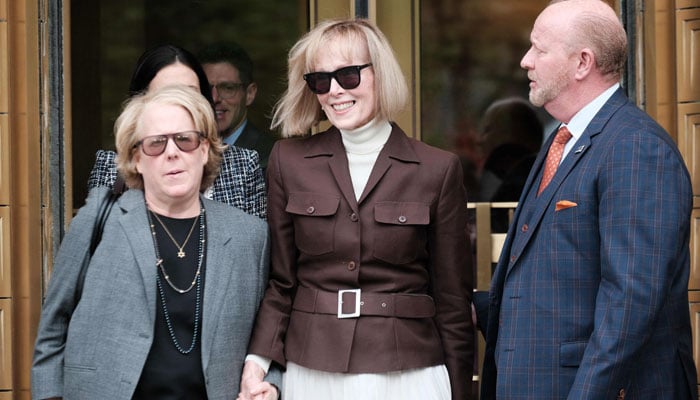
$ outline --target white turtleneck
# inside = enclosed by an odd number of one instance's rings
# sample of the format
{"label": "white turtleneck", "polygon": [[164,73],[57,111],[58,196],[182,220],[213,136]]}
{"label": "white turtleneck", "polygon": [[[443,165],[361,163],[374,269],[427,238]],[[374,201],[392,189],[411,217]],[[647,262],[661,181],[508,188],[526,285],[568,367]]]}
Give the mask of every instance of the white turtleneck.
{"label": "white turtleneck", "polygon": [[356,198],[359,199],[365,187],[373,167],[380,152],[390,136],[392,128],[390,123],[385,120],[378,120],[374,119],[363,126],[353,130],[340,130],[343,144],[345,148],[348,161],[348,165]]}

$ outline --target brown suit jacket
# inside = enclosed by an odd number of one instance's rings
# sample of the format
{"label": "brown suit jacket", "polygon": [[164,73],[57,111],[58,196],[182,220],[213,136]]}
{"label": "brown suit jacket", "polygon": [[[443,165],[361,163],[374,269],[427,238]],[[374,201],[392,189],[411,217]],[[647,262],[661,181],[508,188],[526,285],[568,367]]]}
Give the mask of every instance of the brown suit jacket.
{"label": "brown suit jacket", "polygon": [[[462,182],[462,170],[456,156],[407,137],[398,126],[393,125],[391,136],[379,155],[359,202],[355,199],[345,152],[339,132],[335,127],[311,137],[280,140],[275,144],[268,165],[268,218],[272,237],[270,282],[261,306],[249,351],[270,358],[284,366],[287,360],[312,369],[335,372],[364,373],[393,371],[447,364],[454,399],[469,399],[473,362],[473,330],[470,313],[472,286],[472,268],[467,228],[466,195]],[[433,296],[435,316],[419,318],[375,316],[341,319],[337,315],[300,311],[294,300],[299,288],[321,290],[335,300],[338,290],[360,288],[363,295],[395,293]],[[320,298],[306,296],[306,303],[320,302]]]}

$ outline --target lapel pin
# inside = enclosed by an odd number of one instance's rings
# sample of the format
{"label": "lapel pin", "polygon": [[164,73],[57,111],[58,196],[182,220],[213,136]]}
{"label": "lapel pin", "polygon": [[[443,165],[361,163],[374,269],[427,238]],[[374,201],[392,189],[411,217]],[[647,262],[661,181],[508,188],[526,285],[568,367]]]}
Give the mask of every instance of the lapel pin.
{"label": "lapel pin", "polygon": [[579,146],[575,151],[575,154],[581,153],[585,148],[585,145],[583,145]]}

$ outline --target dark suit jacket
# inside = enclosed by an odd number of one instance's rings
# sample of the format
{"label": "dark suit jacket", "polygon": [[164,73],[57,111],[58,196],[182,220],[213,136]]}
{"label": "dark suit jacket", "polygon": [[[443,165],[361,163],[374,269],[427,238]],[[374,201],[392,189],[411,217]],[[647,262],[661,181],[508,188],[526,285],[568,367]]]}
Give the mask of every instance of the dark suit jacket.
{"label": "dark suit jacket", "polygon": [[261,166],[263,170],[267,167],[269,156],[275,141],[275,138],[272,133],[266,131],[262,131],[257,128],[248,120],[245,127],[234,144],[238,147],[254,150],[258,152]]}
{"label": "dark suit jacket", "polygon": [[[481,399],[614,399],[624,393],[629,399],[697,399],[696,372],[693,361],[687,291],[689,275],[689,240],[692,193],[689,175],[676,145],[665,131],[618,90],[595,116],[560,166],[551,182],[538,198],[535,194],[541,178],[542,165],[553,136],[545,144],[530,173],[492,281]],[[558,203],[565,200],[572,202],[568,208]]]}
{"label": "dark suit jacket", "polygon": [[[359,202],[355,197],[340,132],[334,128],[307,138],[279,140],[273,149],[267,171],[269,184],[268,217],[272,236],[271,280],[261,307],[250,347],[250,353],[266,356],[281,364],[290,361],[308,368],[334,372],[367,373],[393,371],[447,364],[454,399],[469,399],[473,357],[473,331],[469,308],[472,289],[472,271],[467,231],[466,194],[462,185],[462,172],[457,156],[406,137],[402,130],[394,125],[390,138],[379,155]],[[338,289],[362,288],[362,295],[376,293],[429,294],[434,298],[436,309],[433,317],[409,318],[362,316],[358,318],[339,319],[336,315],[299,311],[294,294],[300,287],[316,289],[336,296]]]}

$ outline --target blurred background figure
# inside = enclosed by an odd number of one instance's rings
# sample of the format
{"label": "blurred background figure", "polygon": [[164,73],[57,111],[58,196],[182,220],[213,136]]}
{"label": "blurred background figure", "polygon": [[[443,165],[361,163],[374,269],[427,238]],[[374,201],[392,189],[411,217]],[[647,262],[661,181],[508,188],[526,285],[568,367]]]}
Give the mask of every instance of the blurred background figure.
{"label": "blurred background figure", "polygon": [[[479,192],[475,199],[469,201],[496,202],[517,202],[542,144],[544,127],[535,110],[524,98],[510,97],[492,103],[487,109],[481,122],[479,141],[479,145],[484,162],[479,179]],[[491,232],[507,232],[511,210],[503,208],[492,208],[491,213]]]}
{"label": "blurred background figure", "polygon": [[518,201],[526,179],[543,141],[543,125],[533,107],[524,98],[512,97],[496,101],[488,107],[481,122],[479,147],[485,160],[480,179],[480,191],[478,197],[479,201],[493,202],[498,201]]}
{"label": "blurred background figure", "polygon": [[275,139],[271,133],[257,128],[247,118],[248,107],[252,105],[256,97],[258,88],[254,78],[254,63],[246,51],[236,43],[231,42],[212,45],[199,52],[198,57],[208,78],[212,93],[219,132],[225,144],[256,150],[260,157],[260,163],[263,169],[267,166],[267,161]]}

